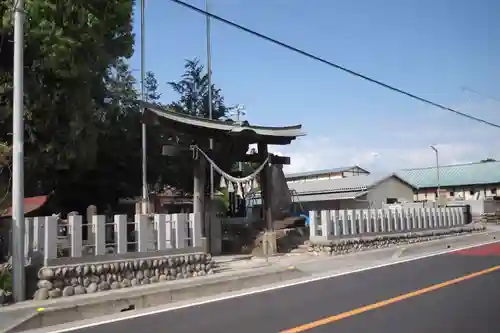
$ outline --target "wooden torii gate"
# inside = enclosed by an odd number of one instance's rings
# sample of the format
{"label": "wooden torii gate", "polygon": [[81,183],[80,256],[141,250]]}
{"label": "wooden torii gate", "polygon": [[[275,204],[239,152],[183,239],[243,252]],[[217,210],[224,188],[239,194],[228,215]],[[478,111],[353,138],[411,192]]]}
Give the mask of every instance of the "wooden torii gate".
{"label": "wooden torii gate", "polygon": [[[187,135],[193,140],[189,145],[202,147],[210,159],[216,163],[223,157],[231,156],[235,162],[243,162],[262,163],[269,159],[260,174],[260,184],[263,214],[266,226],[267,240],[269,244],[269,250],[267,254],[272,254],[276,249],[276,240],[273,236],[274,230],[272,208],[270,164],[283,165],[290,164],[290,158],[269,154],[268,145],[287,145],[300,136],[305,136],[301,125],[278,127],[252,126],[248,122],[238,123],[231,121],[210,120],[205,118],[197,117],[172,111],[150,103],[143,103],[144,110],[143,122],[150,126],[160,126],[173,135]],[[207,168],[207,159],[193,154],[195,158],[194,175],[193,206],[196,222],[203,226],[207,225],[205,219],[205,195]],[[184,153],[193,153],[186,149],[187,144],[179,145],[174,144],[163,147],[163,155],[175,156]],[[257,144],[258,149],[256,154],[246,154],[250,144]],[[213,150],[208,149],[209,137],[213,139]]]}

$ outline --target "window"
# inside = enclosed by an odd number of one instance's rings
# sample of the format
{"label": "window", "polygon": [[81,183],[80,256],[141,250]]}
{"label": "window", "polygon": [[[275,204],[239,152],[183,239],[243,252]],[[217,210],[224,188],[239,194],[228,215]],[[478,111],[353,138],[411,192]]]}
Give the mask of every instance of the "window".
{"label": "window", "polygon": [[397,199],[395,198],[386,198],[386,203],[389,204],[393,204],[397,203]]}
{"label": "window", "polygon": [[449,193],[450,197],[454,197],[454,191],[450,191]]}
{"label": "window", "polygon": [[469,193],[470,195],[474,195],[475,193],[475,191],[474,190],[470,190]]}
{"label": "window", "polygon": [[495,195],[497,194],[497,189],[496,188],[492,188],[491,191],[492,194]]}

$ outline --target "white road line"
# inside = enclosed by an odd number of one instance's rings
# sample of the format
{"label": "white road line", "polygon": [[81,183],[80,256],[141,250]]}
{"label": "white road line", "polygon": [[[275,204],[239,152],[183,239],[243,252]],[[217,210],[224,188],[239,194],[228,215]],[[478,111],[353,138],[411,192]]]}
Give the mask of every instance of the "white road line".
{"label": "white road line", "polygon": [[[463,250],[500,242],[499,240],[495,240],[478,244],[470,245],[454,249],[448,249],[444,251],[436,252],[416,257],[405,259],[399,261],[386,263],[339,273],[311,278],[277,285],[270,287],[254,290],[241,291],[240,293],[233,294],[209,299],[167,308],[132,314],[128,316],[108,319],[102,321],[84,324],[76,326],[58,329],[50,331],[50,327],[45,328],[46,332],[55,333],[61,333],[84,329],[132,319],[152,315],[168,312],[191,307],[199,306],[212,303],[231,299],[271,291],[299,285],[352,274],[400,264],[432,257]],[[42,332],[39,330],[35,330],[32,332]]]}

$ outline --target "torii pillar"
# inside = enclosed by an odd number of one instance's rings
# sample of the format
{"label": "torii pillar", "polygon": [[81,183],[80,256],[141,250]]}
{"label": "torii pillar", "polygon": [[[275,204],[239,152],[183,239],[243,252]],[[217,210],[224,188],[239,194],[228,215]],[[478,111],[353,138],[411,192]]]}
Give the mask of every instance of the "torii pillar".
{"label": "torii pillar", "polygon": [[[276,232],[275,234],[273,223],[272,208],[272,200],[270,188],[270,174],[269,161],[263,168],[260,174],[261,200],[262,200],[262,216],[266,226],[266,230],[262,239],[262,246],[263,254],[267,256],[277,254]],[[258,153],[261,161],[264,162],[269,155],[268,151],[268,147],[266,143],[258,142]]]}
{"label": "torii pillar", "polygon": [[[206,159],[196,150],[194,150],[194,159],[193,182],[193,207],[194,219],[193,223],[196,225],[195,228],[199,228],[200,231],[205,225],[205,198],[206,176]],[[206,238],[211,239],[205,235],[205,239],[204,250],[209,253],[210,249],[209,243],[206,242]]]}

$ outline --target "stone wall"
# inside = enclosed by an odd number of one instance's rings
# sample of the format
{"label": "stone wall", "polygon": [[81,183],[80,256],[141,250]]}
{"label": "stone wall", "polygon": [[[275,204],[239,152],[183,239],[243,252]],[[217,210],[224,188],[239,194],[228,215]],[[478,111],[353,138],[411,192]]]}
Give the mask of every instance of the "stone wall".
{"label": "stone wall", "polygon": [[500,224],[500,209],[493,213],[485,213],[480,216],[479,221],[479,222],[486,223]]}
{"label": "stone wall", "polygon": [[210,254],[200,253],[185,255],[174,255],[144,259],[138,259],[88,264],[68,265],[53,267],[44,267],[39,270],[38,277],[37,289],[33,297],[36,300],[42,300],[97,292],[143,285],[212,274],[216,265]]}
{"label": "stone wall", "polygon": [[307,250],[310,255],[339,255],[359,251],[374,249],[386,248],[392,246],[404,245],[439,239],[447,237],[484,231],[487,228],[481,224],[476,226],[456,228],[445,230],[438,230],[407,233],[389,234],[385,235],[338,239],[326,242],[318,243],[311,243]]}

